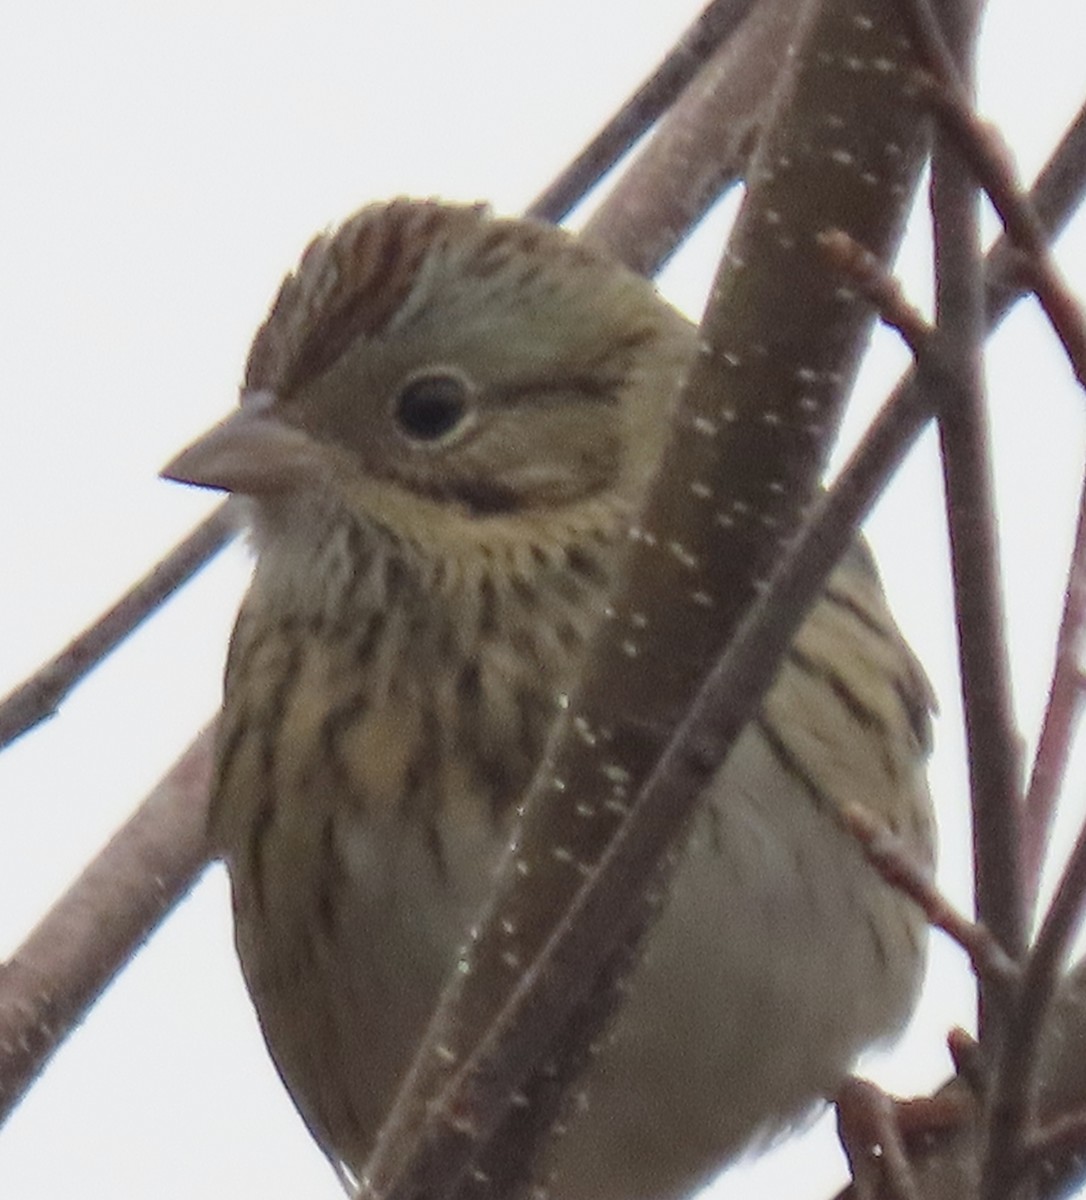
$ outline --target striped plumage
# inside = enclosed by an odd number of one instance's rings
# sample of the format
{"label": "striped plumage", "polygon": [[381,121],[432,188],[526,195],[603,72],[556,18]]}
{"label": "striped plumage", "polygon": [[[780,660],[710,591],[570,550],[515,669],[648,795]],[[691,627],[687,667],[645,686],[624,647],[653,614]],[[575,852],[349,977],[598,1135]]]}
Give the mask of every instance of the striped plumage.
{"label": "striped plumage", "polygon": [[[211,829],[232,876],[239,954],[270,1050],[308,1126],[331,1158],[356,1174],[471,922],[586,641],[603,611],[627,523],[666,439],[667,413],[697,338],[649,285],[562,232],[465,208],[402,201],[367,209],[312,245],[282,291],[251,352],[241,411],[171,463],[172,476],[251,495],[256,571],[230,646]],[[608,1048],[588,1068],[587,1110],[544,1147],[533,1179],[550,1182],[556,1200],[679,1196],[756,1135],[791,1119],[839,1080],[860,1047],[899,1028],[910,1007],[923,960],[921,918],[876,877],[834,816],[842,802],[866,803],[928,859],[932,840],[923,774],[929,703],[925,681],[894,627],[865,549],[854,547],[803,628],[763,706],[709,792]]]}

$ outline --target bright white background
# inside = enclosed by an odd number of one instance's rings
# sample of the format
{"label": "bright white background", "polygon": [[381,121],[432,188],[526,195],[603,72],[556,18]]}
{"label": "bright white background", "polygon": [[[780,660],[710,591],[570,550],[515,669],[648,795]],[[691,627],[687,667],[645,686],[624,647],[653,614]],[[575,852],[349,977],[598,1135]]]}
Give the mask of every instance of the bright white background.
{"label": "bright white background", "polygon": [[[614,109],[698,10],[699,0],[632,6],[620,0],[398,0],[306,0],[64,3],[58,0],[6,0],[0,11],[0,514],[0,693],[91,619],[207,510],[209,497],[157,481],[157,466],[231,405],[249,339],[280,278],[314,230],[368,200],[403,193],[491,199],[501,211],[519,210]],[[282,1093],[265,1056],[233,961],[224,878],[213,870],[92,1012],[0,1135],[0,1195],[24,1200],[239,1197],[331,1199],[341,1194]],[[216,705],[224,644],[247,568],[237,550],[214,565],[76,693],[60,718],[0,756],[0,955],[5,955],[162,772]],[[1086,426],[1081,401],[1040,321],[1027,309],[1012,320],[989,357],[1019,711],[1031,741],[1043,698]],[[946,835],[941,883],[960,904],[968,904],[963,778],[938,474],[929,437],[870,526],[901,621],[929,667],[944,705],[933,782]],[[994,1],[982,53],[982,106],[1005,130],[1028,177],[1036,169],[1086,92],[1083,15],[1075,0]],[[917,1030],[892,1057],[867,1064],[892,1089],[928,1089],[947,1072],[942,1033],[972,1018],[969,982],[958,952],[938,941]],[[805,1141],[733,1178],[731,1196],[786,1194],[827,1197],[843,1171],[825,1122]],[[666,276],[667,292],[696,317],[719,237],[720,220]],[[904,357],[886,334],[861,389],[868,408],[882,397]],[[1081,221],[1060,249],[1065,267],[1086,290],[1086,228]],[[903,269],[914,297],[927,302],[922,235],[906,251]],[[1082,814],[1081,787],[1060,835],[1064,846]]]}

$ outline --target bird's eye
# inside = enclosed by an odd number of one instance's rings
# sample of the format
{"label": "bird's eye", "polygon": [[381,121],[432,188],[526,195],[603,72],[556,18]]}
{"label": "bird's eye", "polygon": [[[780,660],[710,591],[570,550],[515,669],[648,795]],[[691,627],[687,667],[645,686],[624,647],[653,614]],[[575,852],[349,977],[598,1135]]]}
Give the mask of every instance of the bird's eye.
{"label": "bird's eye", "polygon": [[438,442],[456,430],[465,419],[469,410],[470,384],[458,374],[442,372],[417,376],[406,383],[397,396],[393,408],[393,415],[402,433],[413,441],[424,443]]}

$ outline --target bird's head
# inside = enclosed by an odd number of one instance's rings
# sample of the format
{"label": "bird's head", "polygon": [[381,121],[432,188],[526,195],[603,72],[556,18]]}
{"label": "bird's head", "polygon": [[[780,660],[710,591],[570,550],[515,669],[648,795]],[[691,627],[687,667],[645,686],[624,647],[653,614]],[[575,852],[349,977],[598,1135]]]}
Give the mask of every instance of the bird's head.
{"label": "bird's head", "polygon": [[169,478],[251,496],[266,527],[303,500],[337,508],[416,542],[482,528],[537,522],[598,507],[627,510],[639,499],[664,446],[670,408],[696,344],[693,328],[640,277],[563,230],[533,221],[493,218],[484,207],[400,200],[364,208],[333,232],[316,237],[282,287],[251,348],[238,410],[179,454],[162,472]]}

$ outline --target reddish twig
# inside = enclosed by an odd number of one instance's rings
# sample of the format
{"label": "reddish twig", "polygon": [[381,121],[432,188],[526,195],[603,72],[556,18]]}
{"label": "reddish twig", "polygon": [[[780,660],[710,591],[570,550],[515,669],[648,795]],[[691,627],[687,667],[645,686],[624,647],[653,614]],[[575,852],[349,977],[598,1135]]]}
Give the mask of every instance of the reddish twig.
{"label": "reddish twig", "polygon": [[897,331],[918,360],[930,348],[933,329],[918,309],[907,301],[897,280],[871,252],[842,230],[834,229],[820,233],[819,239],[830,265],[847,276],[861,293],[876,307],[883,322]]}
{"label": "reddish twig", "polygon": [[956,1025],[947,1033],[946,1044],[957,1075],[967,1083],[972,1091],[979,1095],[983,1092],[987,1085],[987,1074],[980,1044],[974,1036],[962,1027]]}
{"label": "reddish twig", "polygon": [[1086,654],[1086,485],[1085,481],[1080,496],[1079,509],[1057,642],[1055,662],[1042,726],[1026,796],[1024,815],[1024,877],[1027,896],[1032,907],[1035,903],[1057,797],[1071,749],[1075,724],[1081,712],[1086,694],[1082,672],[1083,659]]}
{"label": "reddish twig", "polygon": [[1075,295],[1067,285],[1050,252],[1045,230],[1035,209],[1019,185],[1013,157],[998,131],[975,114],[968,92],[945,41],[929,0],[910,0],[906,7],[911,19],[913,34],[927,69],[918,80],[925,95],[998,214],[1013,245],[1022,253],[1021,267],[1029,277],[1030,284],[1064,348],[1078,381],[1086,387],[1086,317]]}
{"label": "reddish twig", "polygon": [[[1032,809],[1047,826],[1057,783],[1070,746],[1071,726],[1084,689],[1079,658],[1086,612],[1086,500],[1084,490],[1052,692],[1034,776],[1036,787],[1031,787]],[[881,830],[865,811],[848,814],[851,825],[884,875],[914,898],[931,920],[965,948],[979,975],[998,985],[1003,992],[1020,974],[984,926],[968,921],[932,889],[926,874],[901,851],[888,831]],[[824,237],[824,244],[836,262],[880,309],[884,320],[900,330],[917,355],[934,353],[933,341],[937,339],[905,302],[894,280],[867,254],[838,233]],[[1036,975],[1021,997],[1024,1009],[1015,1023],[1026,1022],[1033,1037],[1020,1045],[1007,1072],[1008,1088],[1022,1097],[1021,1060],[1037,1053],[1035,1039],[1058,978],[1059,960],[1050,949],[1043,949],[1040,965],[1030,958]],[[1069,924],[1077,922],[1086,875],[1080,880],[1069,866],[1066,892],[1061,889],[1060,913],[1052,915],[1054,945],[1066,945]],[[1037,847],[1043,843],[1043,834],[1035,833],[1028,843]],[[1018,1128],[1025,1128],[1025,1115],[1013,1119]]]}
{"label": "reddish twig", "polygon": [[984,925],[971,920],[958,911],[936,887],[930,871],[915,859],[902,839],[861,805],[852,805],[843,810],[842,817],[849,830],[861,844],[867,857],[885,879],[917,904],[931,925],[943,931],[967,953],[977,975],[1004,990],[1021,978],[1020,968],[1006,953]]}
{"label": "reddish twig", "polygon": [[998,132],[989,124],[980,120],[955,91],[934,82],[926,91],[945,128],[949,131],[1002,221],[1012,243],[1022,254],[1020,265],[1060,341],[1078,382],[1086,387],[1086,320],[1082,307],[1055,262],[1039,219],[1019,185],[1016,170],[1009,151]]}
{"label": "reddish twig", "polygon": [[920,1200],[897,1120],[898,1102],[870,1081],[853,1077],[846,1081],[835,1098],[839,1139],[848,1159],[856,1200]]}
{"label": "reddish twig", "polygon": [[[1081,202],[1086,179],[1086,104],[1071,122],[1028,193],[1030,207],[1037,215],[1046,243],[1051,245]],[[987,321],[990,329],[999,322],[1021,294],[1020,256],[1005,231],[989,252],[986,264]]]}
{"label": "reddish twig", "polygon": [[[927,0],[911,0],[907,6],[917,42],[939,84],[937,107],[943,119],[933,166],[933,213],[935,221],[938,323],[955,341],[961,377],[970,380],[965,408],[940,409],[940,429],[951,536],[974,815],[974,852],[979,912],[1017,958],[1024,950],[1026,906],[1023,901],[1019,795],[1016,786],[1015,737],[1010,701],[987,439],[977,355],[981,317],[975,202],[967,169],[988,187],[1013,242],[1031,252],[1031,272],[1051,320],[1079,371],[1086,355],[1081,316],[1049,264],[1035,215],[1021,202],[1006,157],[980,127],[972,109],[969,87],[959,76],[956,59],[968,60],[972,34],[962,26],[954,31],[959,55],[951,50]],[[1078,922],[1086,889],[1086,832],[1085,828],[1027,963],[1017,1004],[995,1011],[996,1073],[987,1115],[980,1193],[987,1200],[1000,1200],[1021,1164],[1026,1137],[1036,1120],[1040,1087],[1039,1048],[1045,1016],[1056,988],[1068,937]],[[947,139],[953,137],[960,159],[951,155]],[[987,1003],[981,1016],[994,1015]]]}

